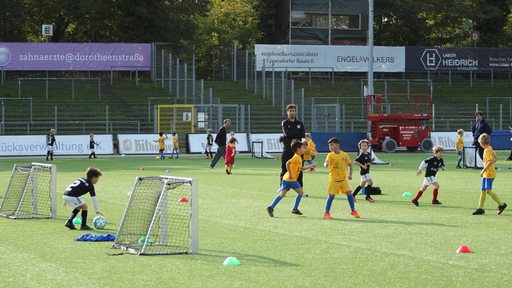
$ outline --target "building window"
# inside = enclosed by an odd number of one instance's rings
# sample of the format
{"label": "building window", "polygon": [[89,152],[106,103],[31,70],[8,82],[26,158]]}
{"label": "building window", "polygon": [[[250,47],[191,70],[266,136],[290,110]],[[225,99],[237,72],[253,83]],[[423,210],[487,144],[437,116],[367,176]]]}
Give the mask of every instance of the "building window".
{"label": "building window", "polygon": [[337,15],[333,14],[332,17],[332,29],[347,30],[361,30],[361,19],[360,15]]}
{"label": "building window", "polygon": [[[329,28],[329,13],[319,13],[300,11],[292,11],[291,16],[291,28]],[[332,14],[332,18],[331,29],[346,30],[361,30],[361,15],[348,15]]]}

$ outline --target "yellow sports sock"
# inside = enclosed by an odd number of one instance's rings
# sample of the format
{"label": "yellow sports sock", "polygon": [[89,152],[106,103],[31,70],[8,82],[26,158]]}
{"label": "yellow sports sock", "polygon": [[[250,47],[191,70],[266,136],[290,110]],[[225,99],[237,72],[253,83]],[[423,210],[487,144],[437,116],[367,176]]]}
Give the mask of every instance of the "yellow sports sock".
{"label": "yellow sports sock", "polygon": [[498,195],[491,191],[487,192],[487,193],[499,206],[503,205],[503,203],[498,196]]}
{"label": "yellow sports sock", "polygon": [[486,198],[486,194],[488,194],[484,191],[482,191],[480,195],[479,202],[479,208],[483,209]]}

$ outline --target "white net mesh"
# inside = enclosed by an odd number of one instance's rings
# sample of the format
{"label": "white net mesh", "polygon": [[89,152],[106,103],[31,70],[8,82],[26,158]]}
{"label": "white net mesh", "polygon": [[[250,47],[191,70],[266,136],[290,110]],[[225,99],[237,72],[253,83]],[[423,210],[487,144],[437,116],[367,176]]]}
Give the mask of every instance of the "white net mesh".
{"label": "white net mesh", "polygon": [[11,176],[10,180],[0,207],[0,215],[6,217],[17,219],[40,218],[55,218],[56,212],[56,201],[55,197],[56,177],[56,171],[54,166],[45,164],[35,163],[29,164],[15,164]]}
{"label": "white net mesh", "polygon": [[153,177],[138,177],[135,184],[122,220],[113,248],[118,248],[142,255],[171,254],[191,253],[191,248],[192,186],[192,179],[165,176],[155,176]]}

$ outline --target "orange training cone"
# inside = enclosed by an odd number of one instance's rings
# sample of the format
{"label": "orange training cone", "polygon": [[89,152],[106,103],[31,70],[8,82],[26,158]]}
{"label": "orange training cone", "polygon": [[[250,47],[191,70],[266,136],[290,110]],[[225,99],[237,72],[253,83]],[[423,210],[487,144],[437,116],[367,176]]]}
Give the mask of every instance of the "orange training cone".
{"label": "orange training cone", "polygon": [[468,246],[464,245],[460,246],[457,250],[456,253],[472,253],[472,251]]}

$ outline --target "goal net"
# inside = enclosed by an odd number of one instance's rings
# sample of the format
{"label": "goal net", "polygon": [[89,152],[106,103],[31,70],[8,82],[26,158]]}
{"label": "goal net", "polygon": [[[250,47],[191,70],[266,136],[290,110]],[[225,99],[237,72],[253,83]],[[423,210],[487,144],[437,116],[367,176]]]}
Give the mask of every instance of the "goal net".
{"label": "goal net", "polygon": [[264,146],[263,141],[252,141],[251,146],[252,158],[259,158],[270,159],[274,159],[274,157],[266,152],[264,150]]}
{"label": "goal net", "polygon": [[36,163],[28,164],[15,164],[5,193],[0,208],[0,216],[16,219],[43,218],[56,218],[56,176],[57,174],[55,165]]}
{"label": "goal net", "polygon": [[474,146],[470,146],[468,147],[464,147],[463,150],[463,159],[464,167],[467,168],[483,168],[483,161],[478,153],[478,149]]}
{"label": "goal net", "polygon": [[137,177],[132,192],[119,228],[113,248],[122,249],[134,254],[145,255],[180,254],[189,253],[194,254],[198,252],[198,181],[194,179],[166,176],[149,176],[147,177]]}

